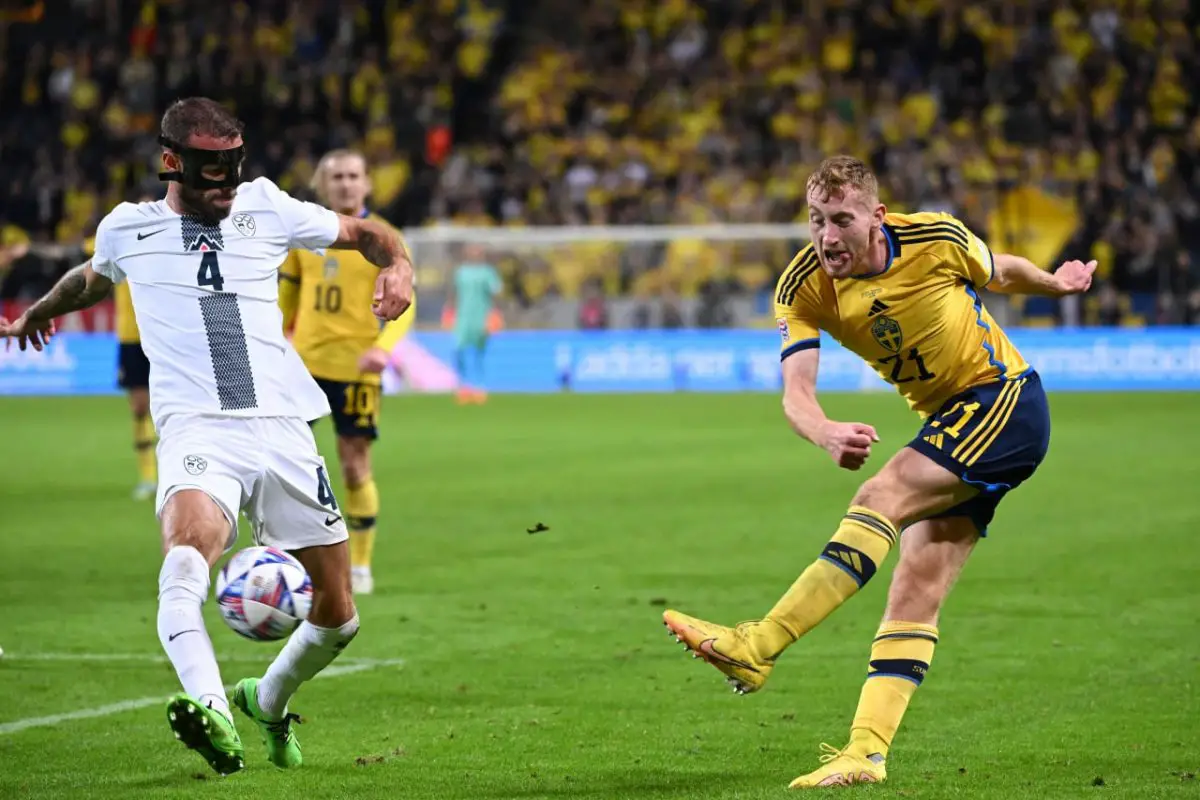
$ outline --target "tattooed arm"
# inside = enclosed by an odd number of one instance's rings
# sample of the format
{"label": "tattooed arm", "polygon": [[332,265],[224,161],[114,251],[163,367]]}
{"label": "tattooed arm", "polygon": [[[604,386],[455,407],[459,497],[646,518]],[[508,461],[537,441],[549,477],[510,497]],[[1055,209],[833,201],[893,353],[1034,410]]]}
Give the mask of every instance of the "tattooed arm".
{"label": "tattooed arm", "polygon": [[348,249],[357,250],[370,262],[381,268],[389,268],[401,262],[408,264],[407,255],[398,233],[386,225],[372,219],[339,215],[340,229],[338,239],[330,246],[335,249]]}
{"label": "tattooed arm", "polygon": [[387,320],[395,320],[411,305],[413,294],[413,268],[398,233],[386,225],[371,219],[339,215],[340,229],[338,239],[330,246],[335,249],[351,249],[359,251],[367,260],[381,269],[377,282],[372,309],[376,315]]}
{"label": "tattooed arm", "polygon": [[68,271],[48,293],[30,307],[20,318],[11,323],[0,317],[0,335],[6,338],[15,337],[21,350],[25,350],[28,344],[32,344],[35,350],[41,350],[54,334],[53,319],[64,314],[92,306],[108,295],[113,286],[112,281],[92,270],[90,260]]}
{"label": "tattooed arm", "polygon": [[35,320],[47,320],[74,311],[89,307],[104,299],[112,289],[113,283],[107,278],[94,272],[89,261],[70,269],[48,293],[27,310],[25,316]]}

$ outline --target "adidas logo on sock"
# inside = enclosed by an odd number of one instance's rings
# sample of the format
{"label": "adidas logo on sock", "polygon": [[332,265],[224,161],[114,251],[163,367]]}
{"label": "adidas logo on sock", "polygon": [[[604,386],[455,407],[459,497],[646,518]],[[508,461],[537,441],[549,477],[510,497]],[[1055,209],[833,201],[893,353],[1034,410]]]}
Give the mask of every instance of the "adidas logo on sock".
{"label": "adidas logo on sock", "polygon": [[876,298],[868,312],[868,318],[870,318],[883,313],[889,310],[889,306]]}

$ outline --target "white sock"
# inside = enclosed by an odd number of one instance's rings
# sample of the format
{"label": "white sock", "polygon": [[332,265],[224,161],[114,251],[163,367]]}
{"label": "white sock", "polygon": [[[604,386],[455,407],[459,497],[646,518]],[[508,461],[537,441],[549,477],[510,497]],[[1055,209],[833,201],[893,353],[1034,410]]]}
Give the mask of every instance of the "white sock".
{"label": "white sock", "polygon": [[175,546],[167,552],[159,577],[159,606],[157,624],[160,641],[179,678],[185,692],[192,697],[231,718],[230,711],[211,641],[204,625],[201,609],[207,597],[210,583],[208,564],[198,550],[189,546]]}
{"label": "white sock", "polygon": [[300,625],[269,667],[257,687],[257,704],[267,719],[282,719],[286,713],[288,701],[301,684],[311,679],[331,663],[341,651],[355,636],[359,628],[359,618],[356,613],[353,618],[338,628],[325,628],[316,626],[306,621]]}

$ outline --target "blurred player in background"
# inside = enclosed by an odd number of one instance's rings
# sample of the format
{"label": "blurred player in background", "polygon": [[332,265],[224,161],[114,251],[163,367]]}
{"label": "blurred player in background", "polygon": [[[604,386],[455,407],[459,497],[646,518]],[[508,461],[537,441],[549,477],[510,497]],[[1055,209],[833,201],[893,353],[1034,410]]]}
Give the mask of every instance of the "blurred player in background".
{"label": "blurred player in background", "polygon": [[481,403],[487,401],[484,362],[495,302],[503,287],[503,282],[496,268],[486,260],[486,251],[481,245],[472,244],[465,247],[463,263],[456,269],[450,303],[453,310],[453,326],[456,342],[456,363],[459,379],[458,402],[463,403]]}
{"label": "blurred player in background", "polygon": [[[379,269],[356,251],[331,251],[323,256],[303,249],[292,252],[280,271],[280,299],[285,329],[292,329],[294,346],[330,402],[337,439],[337,447],[345,489],[344,508],[350,535],[353,591],[361,595],[373,592],[372,560],[380,502],[370,458],[370,447],[378,435],[382,371],[388,366],[394,347],[409,331],[415,316],[415,308],[382,327],[369,307]],[[311,185],[323,203],[338,213],[357,218],[369,218],[386,225],[384,220],[368,212],[366,201],[372,189],[364,156],[351,150],[333,150],[320,159]]]}
{"label": "blurred player in background", "polygon": [[864,359],[903,395],[924,422],[916,437],[861,486],[830,542],[763,619],[728,628],[669,610],[663,614],[666,625],[689,649],[719,669],[740,694],[760,690],[783,651],[815,627],[870,580],[894,546],[900,550],[882,622],[871,648],[868,672],[846,748],[823,746],[822,767],[793,781],[791,789],[883,782],[887,754],[912,695],[926,676],[938,640],[938,611],[1004,495],[1032,476],[1049,448],[1049,406],[1038,376],[983,307],[977,290],[1061,296],[1087,291],[1096,264],[1070,261],[1051,274],[1018,256],[995,254],[958,220],[944,213],[889,214],[879,200],[876,178],[861,161],[841,155],[824,161],[807,183],[811,240],[780,277],[775,300],[782,347],[785,413],[795,433],[826,450],[840,468],[861,469],[879,438],[872,425],[828,420],[815,397],[821,329],[828,332]]}
{"label": "blurred player in background", "polygon": [[[126,392],[133,421],[133,438],[139,479],[133,493],[134,500],[148,500],[155,496],[157,481],[154,426],[150,414],[149,377],[150,365],[142,346],[128,283],[123,282],[116,285],[113,292],[115,316],[114,326],[118,340],[118,360],[117,385]],[[89,258],[94,254],[95,236],[84,240],[84,252]],[[151,202],[154,198],[148,195],[138,197],[137,202]]]}

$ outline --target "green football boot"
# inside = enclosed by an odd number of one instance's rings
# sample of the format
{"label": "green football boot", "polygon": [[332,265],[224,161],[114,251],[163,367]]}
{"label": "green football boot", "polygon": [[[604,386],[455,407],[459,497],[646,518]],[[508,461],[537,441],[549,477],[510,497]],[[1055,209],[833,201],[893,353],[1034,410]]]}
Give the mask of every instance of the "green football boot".
{"label": "green football boot", "polygon": [[280,768],[285,769],[300,766],[303,761],[300,745],[291,726],[293,722],[302,723],[301,717],[294,714],[287,714],[280,720],[268,720],[257,703],[257,691],[260,679],[256,678],[246,678],[238,682],[233,693],[233,704],[256,723],[259,727],[266,745],[270,762]]}
{"label": "green football boot", "polygon": [[185,694],[177,694],[170,699],[167,706],[168,722],[176,738],[201,755],[214,770],[222,775],[228,775],[244,768],[244,747],[231,720],[221,713]]}

